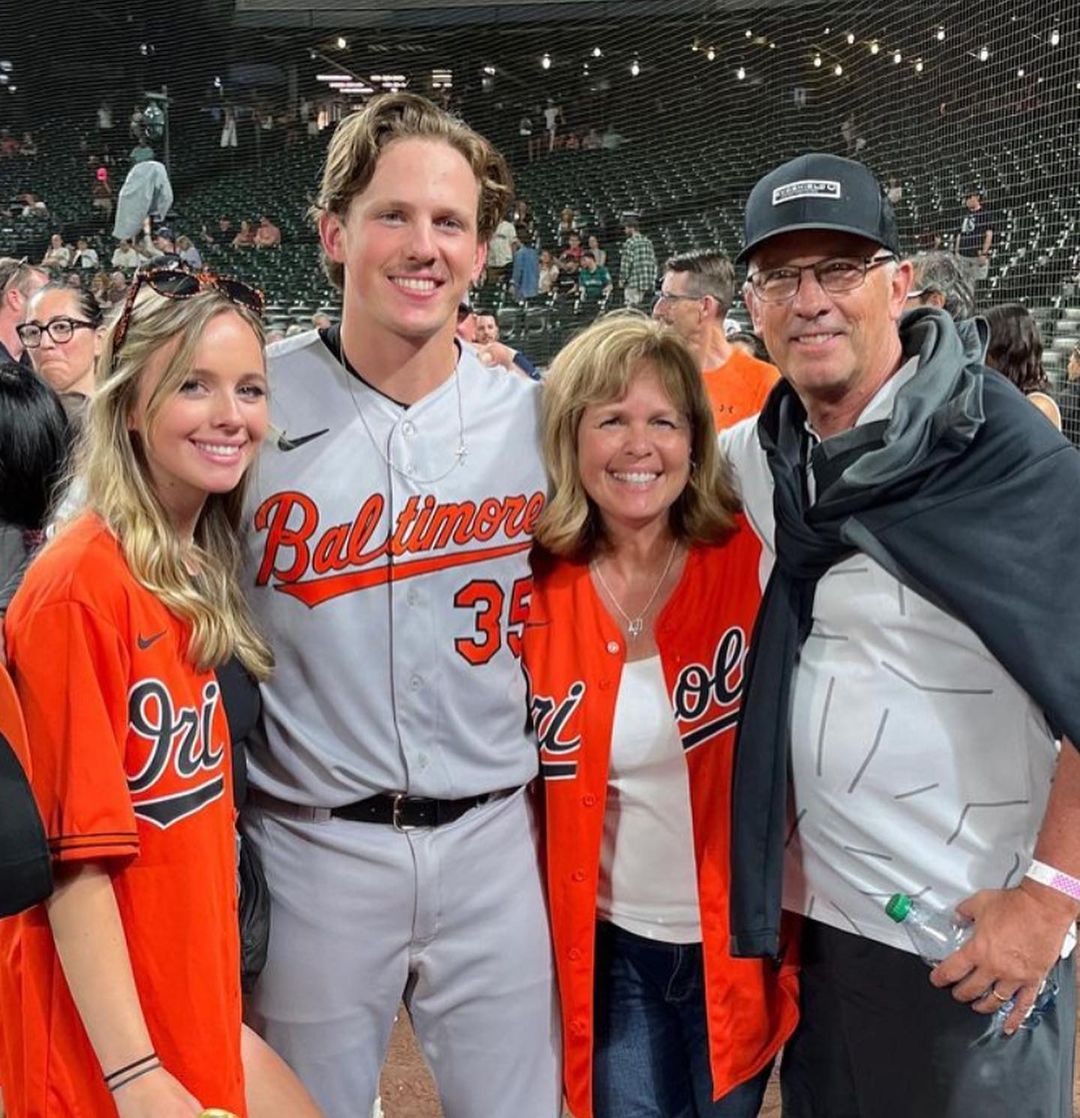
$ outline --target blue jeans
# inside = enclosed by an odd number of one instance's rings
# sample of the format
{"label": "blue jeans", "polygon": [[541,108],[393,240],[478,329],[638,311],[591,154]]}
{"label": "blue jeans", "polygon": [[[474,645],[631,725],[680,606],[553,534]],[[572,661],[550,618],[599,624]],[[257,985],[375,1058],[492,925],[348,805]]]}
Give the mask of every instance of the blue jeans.
{"label": "blue jeans", "polygon": [[714,1102],[707,1033],[701,944],[674,944],[644,939],[602,920],[597,926],[595,1001],[594,1106],[596,1118],[755,1118],[759,1111],[772,1065]]}

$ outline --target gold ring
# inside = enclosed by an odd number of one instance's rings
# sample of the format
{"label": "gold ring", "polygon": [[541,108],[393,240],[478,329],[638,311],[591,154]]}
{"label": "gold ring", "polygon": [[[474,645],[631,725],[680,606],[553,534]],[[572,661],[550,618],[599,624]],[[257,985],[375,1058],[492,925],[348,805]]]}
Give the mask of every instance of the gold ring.
{"label": "gold ring", "polygon": [[1010,998],[1003,996],[992,986],[989,991],[990,994],[1001,1003],[1006,1003],[1011,1000]]}

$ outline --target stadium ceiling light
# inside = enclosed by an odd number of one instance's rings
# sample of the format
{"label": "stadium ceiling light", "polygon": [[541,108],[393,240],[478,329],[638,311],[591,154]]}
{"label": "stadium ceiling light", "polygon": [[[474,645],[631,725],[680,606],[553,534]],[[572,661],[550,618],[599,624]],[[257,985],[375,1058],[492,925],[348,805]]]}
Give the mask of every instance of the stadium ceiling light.
{"label": "stadium ceiling light", "polygon": [[601,58],[603,53],[601,47],[597,46],[592,49],[592,56],[595,58]]}
{"label": "stadium ceiling light", "polygon": [[939,26],[935,32],[935,36],[937,41],[941,42],[945,40],[946,36],[946,30],[944,26]]}
{"label": "stadium ceiling light", "polygon": [[837,63],[834,68],[834,73],[836,77],[842,76],[843,72],[843,68],[841,64]]}
{"label": "stadium ceiling light", "polygon": [[336,41],[338,49],[346,49],[348,45],[346,38],[342,36],[338,36]]}
{"label": "stadium ceiling light", "polygon": [[977,57],[980,62],[985,62],[988,60],[990,52],[986,46],[984,46],[979,49]]}
{"label": "stadium ceiling light", "polygon": [[631,76],[635,77],[639,75],[640,71],[640,66],[639,61],[635,58],[630,65],[630,70]]}
{"label": "stadium ceiling light", "polygon": [[824,29],[824,33],[825,35],[829,35],[831,31],[831,27],[827,26]]}
{"label": "stadium ceiling light", "polygon": [[550,69],[552,62],[550,54],[545,52],[540,60],[540,65],[542,69],[546,70]]}
{"label": "stadium ceiling light", "polygon": [[880,50],[880,46],[877,40],[872,40],[869,46],[870,53],[873,55],[877,55]]}
{"label": "stadium ceiling light", "polygon": [[899,51],[895,51],[892,57],[893,63],[899,65],[902,61],[902,53]]}
{"label": "stadium ceiling light", "polygon": [[1019,67],[1017,71],[1017,79],[1024,79],[1026,71],[1023,67]]}
{"label": "stadium ceiling light", "polygon": [[846,37],[848,45],[854,45],[856,38],[854,33],[849,32]]}
{"label": "stadium ceiling light", "polygon": [[735,73],[736,79],[740,81],[745,80],[746,76],[746,71],[744,67],[741,66],[736,69]]}
{"label": "stadium ceiling light", "polygon": [[750,39],[753,37],[752,29],[746,29],[744,33],[745,38]]}
{"label": "stadium ceiling light", "polygon": [[711,46],[707,50],[706,54],[707,60],[711,62],[715,60],[716,54],[715,49]]}
{"label": "stadium ceiling light", "polygon": [[1059,46],[1061,37],[1059,30],[1055,28],[1051,33],[1049,38],[1050,44],[1053,47]]}
{"label": "stadium ceiling light", "polygon": [[771,49],[776,49],[777,45],[775,41],[770,41],[768,45],[770,50]]}
{"label": "stadium ceiling light", "polygon": [[690,48],[691,52],[698,52],[700,48],[699,45],[699,40],[695,38],[691,43]]}
{"label": "stadium ceiling light", "polygon": [[921,74],[924,69],[924,62],[920,59],[916,61],[914,66],[915,72]]}
{"label": "stadium ceiling light", "polygon": [[820,54],[816,54],[813,59],[813,63],[814,67],[819,68],[822,66],[822,58]]}
{"label": "stadium ceiling light", "polygon": [[483,73],[490,76],[494,76],[496,73],[496,67],[492,65],[485,65],[483,68]]}
{"label": "stadium ceiling light", "polygon": [[344,74],[318,74],[315,79],[321,82],[336,82],[352,80],[352,75]]}

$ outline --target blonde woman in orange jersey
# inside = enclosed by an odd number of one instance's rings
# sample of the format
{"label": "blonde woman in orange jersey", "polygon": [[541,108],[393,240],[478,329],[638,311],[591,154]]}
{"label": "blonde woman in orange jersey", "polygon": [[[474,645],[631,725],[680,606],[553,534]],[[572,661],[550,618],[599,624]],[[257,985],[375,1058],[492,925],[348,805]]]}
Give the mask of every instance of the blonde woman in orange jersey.
{"label": "blonde woman in orange jersey", "polygon": [[[10,1118],[64,1115],[181,1118],[215,1105],[246,1115],[244,1057],[259,1065],[254,1079],[283,1071],[253,1037],[242,1042],[236,902],[236,853],[230,744],[216,670],[234,657],[257,679],[270,672],[271,654],[249,619],[235,581],[236,538],[247,470],[268,426],[259,293],[239,282],[175,269],[139,272],[124,309],[104,340],[82,462],[87,508],[59,533],[32,565],[6,617],[9,659],[27,722],[33,784],[52,850],[57,888],[49,901],[0,927],[4,1094]],[[302,1094],[292,1114],[313,1112]]]}

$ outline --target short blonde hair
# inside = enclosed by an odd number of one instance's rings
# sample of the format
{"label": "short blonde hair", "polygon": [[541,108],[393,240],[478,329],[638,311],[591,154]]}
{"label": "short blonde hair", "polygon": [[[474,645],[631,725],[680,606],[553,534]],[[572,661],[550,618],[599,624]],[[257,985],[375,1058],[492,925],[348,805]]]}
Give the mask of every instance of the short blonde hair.
{"label": "short blonde hair", "polygon": [[579,426],[586,407],[622,399],[645,362],[655,372],[676,409],[686,417],[690,428],[691,473],[686,487],[670,509],[670,521],[675,537],[691,543],[717,543],[730,532],[739,504],[726,462],[719,454],[714,421],[693,353],[682,339],[664,325],[635,312],[607,315],[577,335],[556,357],[545,380],[543,395],[543,448],[552,491],[537,523],[535,539],[542,547],[560,556],[588,559],[605,544],[601,517],[581,482],[577,447]]}
{"label": "short blonde hair", "polygon": [[269,647],[255,626],[240,587],[243,509],[251,469],[232,492],[208,495],[195,528],[193,552],[187,554],[153,485],[141,438],[129,429],[142,378],[151,359],[163,347],[179,339],[176,349],[147,403],[146,426],[152,430],[165,403],[174,397],[190,374],[205,327],[220,313],[235,312],[251,329],[262,346],[262,321],[251,311],[212,289],[185,299],[168,299],[145,286],[138,293],[121,349],[113,351],[118,318],[108,330],[96,367],[95,386],[79,451],[77,472],[85,478],[86,506],[96,513],[115,535],[134,578],[191,628],[187,659],[201,670],[219,666],[235,655],[256,678],[266,679],[273,663]]}
{"label": "short blonde hair", "polygon": [[[353,197],[367,189],[383,149],[394,140],[411,138],[441,141],[451,146],[466,159],[480,186],[477,220],[478,241],[490,241],[513,195],[512,177],[505,159],[489,142],[458,119],[422,97],[409,93],[388,93],[373,98],[363,109],[348,116],[337,126],[328,148],[320,190],[308,215],[316,222],[324,213],[344,217]],[[328,258],[324,252],[323,267],[330,281],[340,290],[344,284],[344,266]]]}

